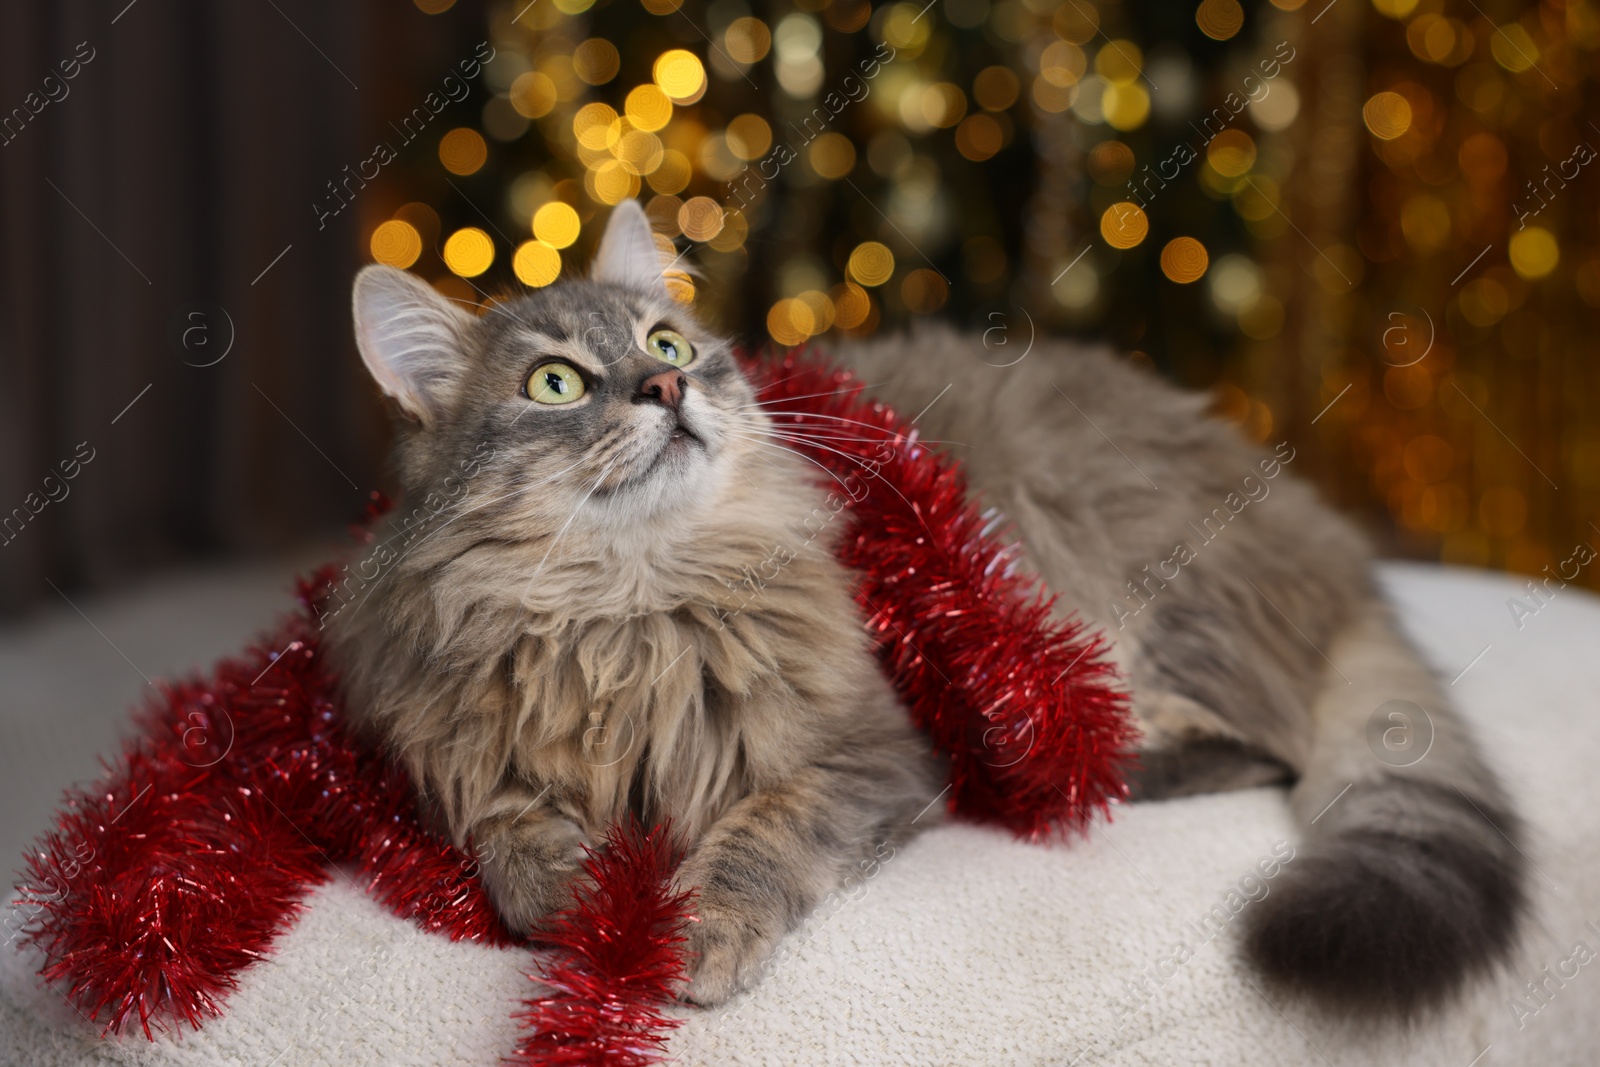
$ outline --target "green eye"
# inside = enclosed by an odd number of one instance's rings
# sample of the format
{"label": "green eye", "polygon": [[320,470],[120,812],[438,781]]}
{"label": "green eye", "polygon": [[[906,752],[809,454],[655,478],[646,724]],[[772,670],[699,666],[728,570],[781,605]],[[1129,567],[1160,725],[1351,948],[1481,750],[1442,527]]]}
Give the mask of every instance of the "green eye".
{"label": "green eye", "polygon": [[657,330],[649,335],[646,342],[646,350],[655,357],[678,367],[685,367],[694,360],[695,355],[691,344],[678,333],[668,330]]}
{"label": "green eye", "polygon": [[583,396],[586,388],[583,380],[576,370],[567,363],[552,362],[541,365],[532,372],[526,384],[526,391],[530,399],[539,404],[558,405],[572,403]]}

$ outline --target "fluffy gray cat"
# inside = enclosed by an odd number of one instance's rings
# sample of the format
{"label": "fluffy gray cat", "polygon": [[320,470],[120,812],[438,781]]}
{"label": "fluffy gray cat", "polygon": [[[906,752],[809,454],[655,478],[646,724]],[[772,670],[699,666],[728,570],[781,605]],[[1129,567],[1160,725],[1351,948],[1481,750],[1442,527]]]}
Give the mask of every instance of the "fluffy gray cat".
{"label": "fluffy gray cat", "polygon": [[[878,669],[829,538],[803,526],[825,495],[816,471],[774,434],[728,346],[668,295],[644,212],[629,201],[611,215],[591,278],[515,295],[475,317],[405,272],[374,265],[357,276],[353,303],[361,357],[397,410],[396,472],[407,503],[433,501],[399,553],[380,544],[366,563],[374,579],[326,621],[353,719],[406,765],[441,833],[479,853],[486,888],[510,927],[530,932],[567,900],[586,845],[631,811],[648,824],[669,817],[690,846],[678,883],[697,890],[688,999],[713,1006],[749,986],[780,938],[849,875],[937,819],[943,772]],[[1273,980],[1340,1008],[1406,1015],[1439,1003],[1509,949],[1525,893],[1517,823],[1504,792],[1374,587],[1363,539],[1290,475],[1291,445],[1267,454],[1203,412],[1207,403],[1099,350],[1046,343],[1014,367],[994,368],[979,338],[930,330],[844,346],[838,353],[883,398],[960,456],[973,491],[1015,521],[1030,569],[1112,639],[1143,738],[1135,795],[1150,799],[1287,781],[1310,848],[1247,914],[1246,951]],[[1379,760],[1367,739],[1369,718],[1391,700],[1426,712],[1432,743],[1422,760]],[[786,562],[753,598],[743,579],[781,551]]]}

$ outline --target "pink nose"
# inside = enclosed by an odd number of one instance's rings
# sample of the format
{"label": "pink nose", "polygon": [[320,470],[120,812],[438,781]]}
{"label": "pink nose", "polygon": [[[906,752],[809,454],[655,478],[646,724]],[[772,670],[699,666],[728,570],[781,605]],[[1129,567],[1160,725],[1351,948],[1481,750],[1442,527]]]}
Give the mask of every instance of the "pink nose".
{"label": "pink nose", "polygon": [[679,370],[670,370],[648,376],[641,384],[639,395],[641,399],[655,399],[676,412],[679,407],[687,382],[685,375]]}

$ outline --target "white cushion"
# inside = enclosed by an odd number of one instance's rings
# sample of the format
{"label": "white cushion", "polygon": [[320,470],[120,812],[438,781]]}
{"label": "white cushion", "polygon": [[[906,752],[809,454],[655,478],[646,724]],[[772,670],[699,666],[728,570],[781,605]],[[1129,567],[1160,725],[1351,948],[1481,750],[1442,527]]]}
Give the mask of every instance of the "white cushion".
{"label": "white cushion", "polygon": [[[768,977],[754,992],[717,1011],[684,1010],[669,1053],[683,1064],[1318,1064],[1570,1064],[1591,1062],[1600,1043],[1600,958],[1535,1000],[1523,983],[1575,967],[1574,945],[1600,951],[1600,933],[1585,922],[1600,915],[1600,600],[1569,588],[1518,630],[1506,600],[1522,592],[1521,580],[1453,569],[1388,564],[1383,577],[1409,629],[1447,681],[1472,664],[1451,688],[1529,822],[1536,913],[1510,967],[1410,1034],[1368,1024],[1340,1025],[1299,1004],[1279,1003],[1236,956],[1237,922],[1209,941],[1198,930],[1205,915],[1280,842],[1296,840],[1280,788],[1118,808],[1114,821],[1073,846],[1038,847],[970,826],[948,826],[922,836],[788,939]],[[223,1017],[197,1031],[149,1042],[138,1032],[105,1042],[63,999],[34,979],[35,962],[12,943],[0,948],[0,1063],[42,1065],[495,1064],[517,1041],[512,1013],[533,989],[530,954],[448,942],[416,931],[366,899],[341,875],[312,895],[309,910],[269,959],[246,972]],[[1167,963],[1182,940],[1193,954],[1176,968]]]}

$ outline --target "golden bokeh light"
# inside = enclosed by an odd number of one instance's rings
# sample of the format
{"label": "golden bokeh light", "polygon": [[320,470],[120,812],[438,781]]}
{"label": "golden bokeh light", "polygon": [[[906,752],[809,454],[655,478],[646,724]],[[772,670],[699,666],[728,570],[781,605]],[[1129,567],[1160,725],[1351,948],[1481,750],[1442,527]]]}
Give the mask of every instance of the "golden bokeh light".
{"label": "golden bokeh light", "polygon": [[679,212],[678,219],[679,228],[685,237],[698,242],[706,242],[717,236],[723,225],[723,212],[721,206],[714,200],[706,196],[696,196],[685,202]]}
{"label": "golden bokeh light", "polygon": [[444,244],[443,258],[447,267],[456,275],[466,278],[476,277],[488,270],[493,263],[495,254],[493,241],[485,231],[475,227],[467,227],[453,232]]}
{"label": "golden bokeh light", "polygon": [[438,151],[440,160],[446,169],[457,175],[470,175],[482,168],[488,157],[487,145],[483,137],[475,129],[461,127],[449,131],[441,138]]}
{"label": "golden bokeh light", "polygon": [[1388,90],[1373,95],[1363,106],[1363,120],[1373,135],[1383,140],[1393,140],[1403,135],[1411,127],[1412,111],[1409,101],[1402,95]]}
{"label": "golden bokeh light", "polygon": [[1216,40],[1228,40],[1235,36],[1244,24],[1244,12],[1237,0],[1203,0],[1196,13],[1196,23],[1205,35]]}
{"label": "golden bokeh light", "polygon": [[1151,103],[1149,94],[1143,85],[1136,82],[1113,82],[1105,86],[1102,96],[1101,105],[1105,120],[1113,128],[1122,131],[1134,130],[1143,125],[1149,115]]}
{"label": "golden bokeh light", "polygon": [[989,114],[978,113],[967,117],[957,128],[955,136],[956,147],[963,157],[976,162],[989,159],[1004,146],[1004,132],[997,120]]}
{"label": "golden bokeh light", "polygon": [[553,109],[558,99],[556,83],[544,72],[532,71],[519,75],[512,84],[509,94],[510,101],[514,109],[523,116],[530,119],[543,117]]}
{"label": "golden bokeh light", "polygon": [[379,225],[372,233],[369,244],[371,253],[375,262],[402,269],[409,267],[420,257],[423,247],[421,236],[416,228],[407,221],[392,219]]}
{"label": "golden bokeh light", "polygon": [[1521,24],[1511,23],[1500,27],[1489,37],[1490,50],[1496,62],[1505,69],[1514,73],[1525,71],[1536,66],[1540,50],[1526,29]]}
{"label": "golden bokeh light", "polygon": [[574,208],[562,201],[552,201],[541,206],[533,215],[532,230],[537,238],[554,249],[563,249],[572,245],[578,238],[581,228],[580,218]]}
{"label": "golden bokeh light", "polygon": [[959,87],[949,82],[941,82],[930,86],[922,92],[920,104],[923,119],[932,127],[947,128],[956,125],[965,114],[967,104],[965,95]]}
{"label": "golden bokeh light", "polygon": [[1108,81],[1115,83],[1133,82],[1141,76],[1144,60],[1143,53],[1137,44],[1128,40],[1110,40],[1096,54],[1094,64],[1096,73]]}
{"label": "golden bokeh light", "polygon": [[857,328],[867,321],[872,308],[871,299],[866,290],[853,283],[847,282],[836,286],[829,292],[835,313],[835,324],[845,329]]}
{"label": "golden bokeh light", "polygon": [[1163,274],[1172,281],[1182,284],[1187,284],[1199,280],[1206,272],[1209,262],[1207,251],[1201,242],[1191,237],[1178,237],[1169,242],[1163,249],[1160,256],[1160,264]]}
{"label": "golden bokeh light", "polygon": [[778,301],[769,309],[766,322],[769,335],[780,345],[792,346],[803,344],[810,337],[813,320],[812,311],[802,302],[793,298],[786,298]]}
{"label": "golden bokeh light", "polygon": [[819,136],[809,147],[808,160],[813,170],[821,177],[832,180],[843,178],[853,170],[856,162],[856,151],[852,142],[842,134],[831,132]]}
{"label": "golden bokeh light", "polygon": [[418,10],[426,14],[440,14],[454,6],[456,0],[412,0]]}
{"label": "golden bokeh light", "polygon": [[547,286],[556,280],[561,271],[561,257],[557,250],[541,240],[528,240],[519,245],[513,257],[513,270],[520,281],[531,287]]}
{"label": "golden bokeh light", "polygon": [[641,0],[642,5],[646,11],[654,15],[667,15],[678,11],[681,6],[682,0]]}
{"label": "golden bokeh light", "polygon": [[610,147],[613,137],[613,125],[619,117],[613,108],[603,103],[595,102],[580,107],[572,119],[573,131],[580,145],[593,151],[601,151]]}
{"label": "golden bokeh light", "polygon": [[1100,218],[1100,231],[1107,244],[1118,249],[1128,249],[1139,245],[1148,235],[1148,219],[1146,213],[1133,202],[1123,201],[1109,206]]}
{"label": "golden bokeh light", "polygon": [[1534,280],[1546,276],[1557,266],[1560,256],[1559,245],[1554,235],[1542,227],[1530,226],[1513,234],[1509,244],[1509,257],[1513,268],[1523,279]]}
{"label": "golden bokeh light", "polygon": [[585,187],[597,201],[610,205],[614,205],[637,195],[640,189],[640,177],[632,167],[621,160],[606,160],[585,173]]}
{"label": "golden bokeh light", "polygon": [[1040,76],[1043,81],[1051,85],[1064,88],[1077,84],[1087,70],[1088,58],[1080,47],[1068,41],[1056,41],[1047,46],[1040,57]]}
{"label": "golden bokeh light", "polygon": [[742,160],[753,161],[765,156],[772,143],[772,131],[766,120],[759,115],[748,113],[737,116],[729,122],[726,131],[729,147],[733,154]]}
{"label": "golden bokeh light", "polygon": [[901,296],[908,309],[917,314],[929,314],[938,310],[948,300],[949,288],[947,281],[935,271],[925,268],[919,268],[908,273],[901,283]]}
{"label": "golden bokeh light", "polygon": [[895,264],[892,252],[884,245],[875,241],[868,241],[858,245],[850,254],[847,265],[848,276],[863,286],[872,287],[884,284],[892,276]]}
{"label": "golden bokeh light", "polygon": [[688,101],[697,97],[705,89],[705,72],[700,59],[691,52],[680,49],[665,51],[653,64],[653,80],[668,97],[675,101]]}
{"label": "golden bokeh light", "polygon": [[657,132],[666,126],[672,117],[672,101],[657,85],[647,84],[635,87],[627,96],[624,107],[625,116],[636,129],[647,132]]}
{"label": "golden bokeh light", "polygon": [[648,177],[649,185],[655,192],[665,194],[675,194],[685,190],[692,176],[692,166],[687,156],[678,150],[669,148],[664,153],[660,164]]}
{"label": "golden bokeh light", "polygon": [[613,79],[620,69],[620,55],[614,44],[603,38],[591,38],[579,44],[574,50],[572,56],[574,73],[588,85],[601,85]]}
{"label": "golden bokeh light", "polygon": [[1243,131],[1230,129],[1217,134],[1206,147],[1207,160],[1212,168],[1225,177],[1239,177],[1249,172],[1257,157],[1257,148],[1251,137]]}
{"label": "golden bokeh light", "polygon": [[771,33],[766,24],[757,18],[747,16],[736,19],[729,24],[724,36],[724,46],[729,56],[737,62],[748,65],[758,62],[768,54],[771,46]]}
{"label": "golden bokeh light", "polygon": [[973,97],[983,109],[993,111],[1005,111],[1015,104],[1020,91],[1020,83],[1015,73],[1008,67],[996,65],[985,68],[974,78]]}

